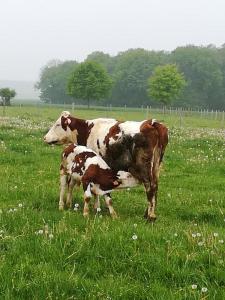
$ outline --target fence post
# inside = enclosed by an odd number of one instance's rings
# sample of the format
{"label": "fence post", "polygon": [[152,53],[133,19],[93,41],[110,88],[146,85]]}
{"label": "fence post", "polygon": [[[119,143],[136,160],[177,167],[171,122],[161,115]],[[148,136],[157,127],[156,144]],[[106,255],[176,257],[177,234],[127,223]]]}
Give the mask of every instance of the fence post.
{"label": "fence post", "polygon": [[222,129],[224,127],[224,123],[225,113],[223,110],[222,112],[222,122],[221,120]]}
{"label": "fence post", "polygon": [[149,111],[149,106],[147,106],[146,109],[146,119],[148,119]]}

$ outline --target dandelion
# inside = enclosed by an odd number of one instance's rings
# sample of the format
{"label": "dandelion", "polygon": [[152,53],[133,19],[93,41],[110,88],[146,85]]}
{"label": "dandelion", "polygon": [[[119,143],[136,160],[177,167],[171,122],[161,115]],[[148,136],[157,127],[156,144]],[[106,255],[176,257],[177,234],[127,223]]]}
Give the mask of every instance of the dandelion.
{"label": "dandelion", "polygon": [[216,233],[213,233],[214,238],[215,237],[218,237],[218,233],[214,232]]}
{"label": "dandelion", "polygon": [[17,211],[17,208],[14,208],[13,210],[14,212]]}
{"label": "dandelion", "polygon": [[99,207],[97,207],[97,212],[101,212],[101,208]]}
{"label": "dandelion", "polygon": [[192,237],[195,238],[196,236],[196,234],[194,233],[192,233]]}
{"label": "dandelion", "polygon": [[130,188],[127,188],[127,191],[130,191]]}
{"label": "dandelion", "polygon": [[134,225],[133,223],[134,228],[138,227],[137,226],[136,222]]}
{"label": "dandelion", "polygon": [[38,229],[38,234],[42,235],[43,234],[43,230],[41,228],[39,231]]}
{"label": "dandelion", "polygon": [[212,203],[212,199],[209,199],[209,202]]}
{"label": "dandelion", "polygon": [[15,189],[17,189],[17,186],[14,186]]}
{"label": "dandelion", "polygon": [[77,203],[75,203],[74,207],[74,211],[77,211],[79,208],[79,204]]}
{"label": "dandelion", "polygon": [[200,247],[204,245],[204,242],[202,241],[200,242],[198,242],[198,246],[200,246]]}
{"label": "dandelion", "polygon": [[197,226],[197,223],[195,223],[194,226]]}
{"label": "dandelion", "polygon": [[201,237],[201,233],[197,233],[197,235],[196,233],[197,237]]}
{"label": "dandelion", "polygon": [[133,240],[137,240],[137,238],[138,238],[136,234],[135,233],[132,237]]}
{"label": "dandelion", "polygon": [[209,290],[205,287],[202,287],[201,292],[203,293],[205,293]]}
{"label": "dandelion", "polygon": [[52,239],[54,237],[52,233],[49,234],[49,239]]}
{"label": "dandelion", "polygon": [[223,241],[222,239],[218,241],[221,245],[222,244],[224,243],[224,239]]}
{"label": "dandelion", "polygon": [[9,213],[13,212],[13,209],[10,208],[8,211]]}
{"label": "dandelion", "polygon": [[22,208],[23,206],[22,202],[21,204],[20,202],[18,205],[19,208]]}
{"label": "dandelion", "polygon": [[177,237],[179,235],[176,233],[174,233],[174,236]]}
{"label": "dandelion", "polygon": [[191,287],[193,290],[197,289],[197,285],[196,284],[192,284]]}

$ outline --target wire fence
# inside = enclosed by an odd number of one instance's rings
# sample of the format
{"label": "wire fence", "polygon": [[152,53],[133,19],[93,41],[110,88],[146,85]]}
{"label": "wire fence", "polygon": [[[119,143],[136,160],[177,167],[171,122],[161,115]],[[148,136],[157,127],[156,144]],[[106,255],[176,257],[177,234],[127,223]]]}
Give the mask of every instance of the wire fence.
{"label": "wire fence", "polygon": [[[185,118],[190,117],[195,117],[195,118],[219,121],[223,129],[225,125],[225,111],[214,110],[204,109],[197,109],[177,107],[155,107],[147,106],[133,107],[129,107],[125,105],[120,107],[115,107],[110,104],[105,106],[92,106],[88,109],[87,105],[82,105],[74,103],[70,104],[48,104],[38,101],[34,102],[33,100],[28,102],[22,102],[13,104],[14,107],[22,108],[23,107],[30,106],[38,108],[60,108],[63,110],[69,110],[72,114],[76,110],[95,110],[105,112],[105,114],[108,118],[110,116],[110,112],[137,112],[141,113],[144,118],[148,119],[154,117],[154,115],[158,115],[167,117],[171,116],[171,117],[175,116],[178,121],[180,126],[183,125],[185,126]],[[2,107],[2,115],[5,116],[6,107]]]}

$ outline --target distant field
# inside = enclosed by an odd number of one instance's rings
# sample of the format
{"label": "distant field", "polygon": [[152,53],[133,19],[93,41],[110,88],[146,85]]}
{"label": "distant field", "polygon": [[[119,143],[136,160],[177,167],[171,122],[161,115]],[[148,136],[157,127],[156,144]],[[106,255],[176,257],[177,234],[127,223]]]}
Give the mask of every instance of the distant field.
{"label": "distant field", "polygon": [[[119,215],[119,220],[111,220],[102,202],[102,216],[95,216],[92,210],[89,221],[83,218],[81,208],[77,211],[58,212],[59,184],[59,166],[61,147],[51,147],[44,144],[42,140],[44,134],[51,124],[59,115],[63,108],[47,108],[38,107],[8,107],[4,118],[0,107],[0,270],[0,299],[38,299],[155,299],[225,299],[225,133],[221,121],[192,117],[184,117],[181,121],[179,116],[158,114],[149,116],[164,121],[170,129],[170,140],[161,172],[157,211],[158,218],[155,224],[147,224],[143,218],[146,201],[145,193],[142,187],[112,193],[114,206]],[[83,110],[75,109],[73,114],[81,118],[112,117],[125,120],[140,120],[146,118],[146,112],[126,111]],[[82,208],[82,191],[78,189],[74,194],[74,203],[78,203]]]}

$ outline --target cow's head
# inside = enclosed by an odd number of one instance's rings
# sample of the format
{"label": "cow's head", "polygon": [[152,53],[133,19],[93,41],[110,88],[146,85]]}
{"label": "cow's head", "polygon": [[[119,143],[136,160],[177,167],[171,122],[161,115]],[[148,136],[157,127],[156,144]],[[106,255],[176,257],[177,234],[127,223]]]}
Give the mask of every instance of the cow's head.
{"label": "cow's head", "polygon": [[77,134],[76,130],[71,130],[71,124],[73,120],[71,119],[73,119],[68,111],[63,111],[60,116],[55,123],[44,137],[44,142],[45,142],[49,144],[62,144],[75,143],[77,142],[76,138]]}

